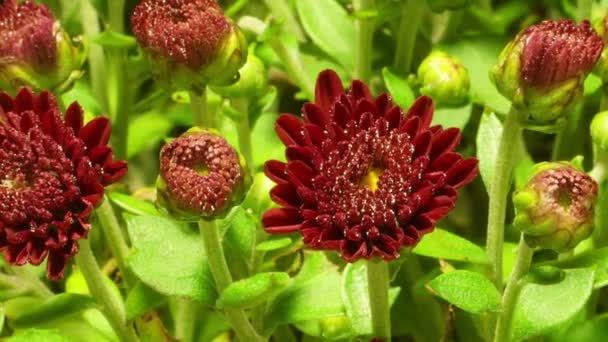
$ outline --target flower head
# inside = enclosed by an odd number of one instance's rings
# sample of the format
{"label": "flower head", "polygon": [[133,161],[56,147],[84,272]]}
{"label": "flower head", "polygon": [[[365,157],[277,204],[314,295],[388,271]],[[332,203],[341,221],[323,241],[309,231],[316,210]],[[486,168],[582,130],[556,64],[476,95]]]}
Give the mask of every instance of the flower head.
{"label": "flower head", "polygon": [[547,20],[523,30],[502,52],[498,63],[491,71],[491,76],[499,91],[506,97],[521,111],[527,114],[529,123],[543,125],[554,124],[562,119],[569,106],[582,95],[583,83],[586,76],[592,69],[599,58],[603,48],[602,38],[595,32],[587,20],[578,25],[568,18],[557,20]]}
{"label": "flower head", "polygon": [[570,250],[591,234],[593,226],[593,213],[598,193],[598,185],[591,177],[570,163],[545,162],[536,165],[532,176],[525,187],[514,194],[514,202],[516,209],[516,216],[513,224],[524,233],[526,240],[530,245],[553,249],[561,252]]}
{"label": "flower head", "polygon": [[287,163],[269,160],[265,166],[266,175],[278,184],[271,191],[271,198],[281,207],[268,210],[263,217],[263,225],[268,233],[282,233],[301,232],[306,244],[313,248],[338,250],[346,261],[376,257],[391,260],[399,256],[401,247],[415,245],[425,233],[432,231],[436,222],[442,218],[454,207],[457,196],[456,189],[472,181],[478,173],[477,159],[465,159],[454,151],[460,140],[460,131],[455,128],[444,129],[440,126],[430,126],[434,108],[430,98],[420,97],[405,115],[400,107],[394,106],[388,93],[373,99],[366,85],[356,80],[346,93],[339,78],[333,71],[327,70],[320,74],[316,84],[315,103],[306,103],[303,108],[304,119],[288,114],[281,115],[276,123],[276,131],[286,147]]}
{"label": "flower head", "polygon": [[0,51],[0,86],[4,89],[16,89],[22,86],[29,86],[39,89],[45,89],[64,90],[71,86],[73,80],[80,75],[79,69],[83,61],[79,50],[58,23],[46,6],[37,4],[30,0],[19,3],[15,0],[5,0],[0,6]]}
{"label": "flower head", "polygon": [[215,217],[223,215],[230,207],[241,202],[250,183],[250,177],[243,160],[235,150],[225,139],[211,131],[195,128],[175,139],[162,148],[160,156],[160,175],[157,182],[159,204],[173,215],[185,220],[197,220],[203,217]]}
{"label": "flower head", "polygon": [[112,150],[107,146],[111,129],[108,119],[100,117],[83,126],[83,110],[76,102],[70,105],[63,119],[53,95],[46,91],[36,95],[24,87],[14,99],[5,93],[0,93],[0,249],[9,263],[20,265],[27,263],[39,264],[48,256],[47,276],[51,279],[62,278],[66,260],[78,251],[77,240],[86,238],[90,227],[89,218],[93,209],[102,199],[105,186],[119,180],[127,171],[126,162],[113,160]]}
{"label": "flower head", "polygon": [[215,0],[144,0],[136,7],[131,19],[132,29],[139,43],[154,65],[153,71],[158,79],[176,87],[201,86],[208,83],[220,85],[234,80],[240,68],[246,60],[247,50],[246,42],[241,32],[225,15]]}

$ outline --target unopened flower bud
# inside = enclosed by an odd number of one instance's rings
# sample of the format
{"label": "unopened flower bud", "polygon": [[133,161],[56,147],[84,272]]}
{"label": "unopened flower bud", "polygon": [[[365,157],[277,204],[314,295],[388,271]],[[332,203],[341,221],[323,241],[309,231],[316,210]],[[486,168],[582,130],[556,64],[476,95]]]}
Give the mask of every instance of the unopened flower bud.
{"label": "unopened flower bud", "polygon": [[136,7],[131,20],[132,28],[136,38],[151,62],[153,74],[157,80],[169,87],[178,89],[201,88],[207,85],[228,85],[238,79],[238,71],[247,59],[247,42],[241,31],[225,15],[215,0],[144,0]]}
{"label": "unopened flower bud", "polygon": [[569,106],[575,102],[582,96],[584,79],[594,66],[600,56],[603,46],[602,39],[593,29],[587,20],[578,25],[568,18],[558,20],[547,20],[523,30],[501,53],[498,64],[492,68],[490,75],[498,90],[511,101],[514,107],[525,115],[527,124],[540,127],[559,124],[563,120]]}
{"label": "unopened flower bud", "polygon": [[525,187],[515,193],[513,199],[516,210],[516,216],[514,220],[514,226],[524,233],[527,243],[533,247],[539,247],[564,252],[571,250],[580,242],[590,236],[593,228],[594,208],[597,200],[598,190],[597,183],[588,175],[571,163],[561,162],[543,162],[535,166],[532,176]]}
{"label": "unopened flower bud", "polygon": [[246,63],[241,68],[239,71],[239,77],[238,81],[231,85],[227,86],[220,86],[212,87],[212,90],[216,93],[225,97],[231,98],[238,97],[247,97],[259,95],[263,92],[267,85],[266,71],[263,63],[251,50],[248,54]]}
{"label": "unopened flower bud", "polygon": [[608,151],[608,111],[604,111],[595,115],[591,123],[590,129],[591,133],[592,140],[596,147],[604,151]]}
{"label": "unopened flower bud", "polygon": [[470,87],[470,83],[468,71],[457,58],[450,56],[443,52],[435,51],[425,58],[418,69],[418,77],[422,85],[419,92],[432,98],[440,104],[457,106],[467,102]]}
{"label": "unopened flower bud", "polygon": [[197,128],[193,128],[183,135],[173,140],[162,148],[160,156],[160,174],[157,180],[157,201],[161,209],[165,209],[173,216],[181,220],[194,221],[204,218],[220,217],[227,213],[232,206],[237,205],[242,201],[251,182],[244,160],[226,140],[215,132]]}
{"label": "unopened flower bud", "polygon": [[19,3],[15,0],[5,0],[0,6],[0,61],[0,89],[13,92],[25,85],[37,90],[47,89],[58,93],[68,90],[76,79],[81,75],[81,67],[84,61],[83,56],[82,46],[74,42],[63,29],[46,6],[37,4],[30,0]]}

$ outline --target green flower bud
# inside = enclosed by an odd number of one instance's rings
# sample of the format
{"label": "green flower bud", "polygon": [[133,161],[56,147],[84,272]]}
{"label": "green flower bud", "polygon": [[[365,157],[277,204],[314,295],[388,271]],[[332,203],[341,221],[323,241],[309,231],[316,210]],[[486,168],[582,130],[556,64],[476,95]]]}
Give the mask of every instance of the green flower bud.
{"label": "green flower bud", "polygon": [[238,71],[247,59],[247,42],[242,32],[224,14],[220,6],[213,0],[171,1],[144,0],[137,6],[131,19],[132,26],[135,36],[151,63],[154,76],[161,84],[174,89],[201,89],[208,85],[228,85],[238,80]]}
{"label": "green flower bud", "polygon": [[467,70],[457,58],[452,57],[441,51],[435,51],[425,58],[418,69],[418,77],[422,85],[419,92],[432,98],[440,104],[457,106],[467,102],[470,85],[469,75]]}
{"label": "green flower bud", "polygon": [[211,89],[216,93],[227,98],[256,96],[262,93],[265,89],[267,85],[267,80],[265,67],[261,60],[251,51],[249,51],[246,62],[239,71],[239,77],[238,81],[231,85],[227,86],[216,86]]}
{"label": "green flower bud", "polygon": [[515,108],[522,113],[526,124],[539,130],[552,130],[551,126],[559,125],[564,121],[568,108],[582,96],[584,79],[594,66],[599,57],[603,47],[602,40],[591,27],[588,21],[584,21],[579,25],[568,19],[548,20],[528,28],[519,33],[515,39],[507,45],[500,55],[498,64],[491,69],[490,76],[499,91],[510,100]]}
{"label": "green flower bud", "polygon": [[188,221],[197,221],[203,218],[216,218],[225,216],[231,207],[240,204],[249,188],[251,181],[244,159],[227,141],[216,132],[195,127],[166,145],[161,149],[160,160],[160,174],[157,180],[157,203],[160,209],[181,220]]}
{"label": "green flower bud", "polygon": [[596,147],[604,151],[608,150],[608,111],[604,111],[596,114],[591,123],[590,129],[591,133],[592,140]]}
{"label": "green flower bud", "polygon": [[427,0],[429,7],[435,12],[442,12],[446,10],[457,10],[469,6],[472,1],[470,0]]}
{"label": "green flower bud", "polygon": [[80,69],[84,61],[85,54],[82,44],[72,40],[55,19],[46,6],[37,4],[29,0],[18,4],[15,0],[6,0],[0,6],[0,60],[0,89],[7,90],[13,93],[22,86],[27,86],[37,90],[50,90],[56,93],[67,91],[82,74]]}
{"label": "green flower bud", "polygon": [[583,240],[590,236],[593,228],[594,208],[597,200],[598,190],[597,183],[588,175],[572,163],[564,162],[545,162],[535,165],[533,172],[526,186],[514,194],[513,200],[516,211],[516,215],[513,223],[516,228],[523,232],[527,243],[531,246],[552,249],[562,253],[572,249]]}

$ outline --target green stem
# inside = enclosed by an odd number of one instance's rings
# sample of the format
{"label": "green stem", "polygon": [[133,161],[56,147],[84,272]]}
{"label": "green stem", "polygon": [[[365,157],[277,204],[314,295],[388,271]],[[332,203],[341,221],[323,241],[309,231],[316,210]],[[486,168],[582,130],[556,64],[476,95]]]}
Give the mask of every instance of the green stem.
{"label": "green stem", "polygon": [[[91,79],[92,93],[98,97],[97,99],[104,112],[108,111],[106,104],[106,93],[104,89],[106,71],[103,48],[97,44],[90,44],[88,51],[89,78]],[[84,0],[80,2],[80,13],[84,35],[90,40],[94,37],[98,36],[101,31],[98,15],[94,7],[90,2],[92,0]]]}
{"label": "green stem", "polygon": [[241,153],[244,157],[250,170],[253,170],[254,165],[253,162],[253,156],[251,138],[250,120],[249,113],[249,98],[232,98],[233,106],[241,115],[238,121],[237,126],[238,137],[239,145],[239,149]]}
{"label": "green stem", "polygon": [[[375,26],[375,21],[371,18],[361,18],[356,21],[357,43],[357,52],[355,55],[355,63],[354,78],[368,83],[371,77],[372,65],[372,42]],[[353,4],[356,11],[363,11],[375,9],[375,0],[353,0]]]}
{"label": "green stem", "polygon": [[512,182],[512,171],[514,164],[514,150],[513,146],[522,132],[522,128],[519,122],[519,115],[516,110],[512,108],[505,120],[494,167],[494,172],[489,191],[489,206],[486,249],[492,268],[492,278],[494,283],[497,288],[502,288],[502,257],[504,237],[504,232],[508,193]]}
{"label": "green stem", "polygon": [[293,12],[290,7],[289,2],[284,0],[264,0],[265,5],[268,7],[275,18],[281,18],[284,24],[288,31],[294,35],[298,41],[305,41],[306,38]]}
{"label": "green stem", "polygon": [[390,312],[388,293],[390,281],[389,275],[388,264],[382,260],[371,260],[367,262],[367,270],[368,292],[370,303],[370,307],[372,322],[372,332],[375,337],[384,338],[387,342],[391,341]]}
{"label": "green stem", "polygon": [[107,87],[108,111],[113,122],[113,148],[118,158],[123,159],[127,159],[129,116],[129,108],[131,100],[131,92],[127,84],[127,78],[125,74],[125,63],[126,57],[125,52],[120,49],[108,49],[107,54],[108,67],[111,71],[107,77]]}
{"label": "green stem", "polygon": [[198,306],[192,301],[184,298],[180,298],[177,302],[177,311],[175,314],[175,336],[179,341],[184,342],[189,342],[193,341],[196,324],[196,315],[197,317]]}
{"label": "green stem", "polygon": [[397,45],[394,60],[394,68],[403,75],[410,72],[418,30],[424,11],[425,1],[416,0],[401,1],[401,18],[396,39]]}
{"label": "green stem", "polygon": [[502,300],[502,310],[496,326],[494,341],[497,342],[506,342],[510,341],[510,335],[512,318],[519,293],[520,287],[520,279],[528,273],[532,260],[534,251],[526,243],[522,234],[519,243],[514,267],[504,292]]}
{"label": "green stem", "polygon": [[45,284],[41,281],[39,277],[32,272],[27,266],[13,266],[12,269],[13,273],[22,280],[24,284],[28,284],[25,286],[28,287],[31,292],[37,296],[44,298],[49,298],[54,295]]}
{"label": "green stem", "polygon": [[[232,276],[228,267],[224,253],[217,224],[214,220],[203,220],[199,220],[199,228],[211,272],[215,281],[217,292],[221,294],[232,282]],[[225,309],[224,311],[226,318],[233,328],[240,339],[243,341],[251,342],[262,341],[262,339],[252,326],[243,310],[231,309]]]}
{"label": "green stem", "polygon": [[127,323],[122,299],[117,296],[109,287],[97,263],[90,246],[90,242],[86,239],[83,239],[79,241],[80,252],[75,257],[76,262],[85,279],[92,297],[97,301],[101,311],[105,316],[119,338],[123,342],[137,342],[138,338],[132,326]]}
{"label": "green stem", "polygon": [[[598,184],[600,190],[597,202],[596,208],[605,208],[605,206],[608,202],[608,194],[604,191],[607,187],[606,179],[608,168],[608,153],[605,152],[594,146],[595,153],[595,164],[593,168],[589,173],[589,174]],[[594,220],[593,240],[595,249],[608,245],[608,234],[606,231],[606,223],[608,216],[605,210],[596,209],[594,213]]]}
{"label": "green stem", "polygon": [[113,0],[110,2],[108,2],[108,12],[109,24],[111,29],[116,32],[123,33],[124,31],[124,19],[125,0]]}
{"label": "green stem", "polygon": [[215,128],[216,124],[214,114],[213,112],[207,110],[207,96],[206,87],[201,90],[192,89],[189,94],[190,94],[190,102],[192,110],[192,114],[193,122],[194,126],[197,126],[209,128]]}
{"label": "green stem", "polygon": [[289,75],[305,94],[311,99],[314,93],[315,85],[314,81],[310,78],[308,73],[307,73],[301,60],[299,50],[295,49],[289,49],[283,41],[277,37],[272,37],[269,41],[269,43],[275,52],[283,62]]}
{"label": "green stem", "polygon": [[126,242],[122,231],[110,201],[106,196],[96,211],[97,216],[101,225],[105,239],[116,261],[126,287],[128,288],[135,283],[135,277],[127,264],[127,259],[130,253],[130,249]]}

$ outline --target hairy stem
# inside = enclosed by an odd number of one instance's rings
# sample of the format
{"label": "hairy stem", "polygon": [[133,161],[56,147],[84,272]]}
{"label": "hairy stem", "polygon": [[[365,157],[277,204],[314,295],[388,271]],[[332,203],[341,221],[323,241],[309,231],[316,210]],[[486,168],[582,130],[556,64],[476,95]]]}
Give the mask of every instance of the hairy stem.
{"label": "hairy stem", "polygon": [[130,252],[129,246],[126,242],[122,231],[110,201],[106,196],[96,211],[97,216],[101,225],[106,242],[110,249],[115,259],[124,281],[127,288],[131,286],[135,283],[135,277],[128,266],[126,260]]}
{"label": "hairy stem", "polygon": [[75,257],[76,262],[82,273],[85,279],[91,294],[98,303],[101,311],[105,316],[119,338],[123,342],[137,342],[138,338],[132,326],[127,323],[122,299],[118,297],[109,287],[98,265],[90,246],[90,242],[86,239],[83,239],[79,241],[80,252]]}
{"label": "hairy stem", "polygon": [[419,26],[421,21],[422,15],[424,11],[425,1],[415,0],[401,1],[401,17],[396,39],[397,45],[394,60],[394,66],[397,71],[403,74],[409,73],[412,66],[413,55]]}
{"label": "hairy stem", "polygon": [[207,96],[206,87],[201,90],[196,90],[192,89],[189,94],[190,94],[190,102],[192,110],[193,125],[209,128],[215,128],[216,124],[214,115],[213,111],[207,111]]}
{"label": "hairy stem", "polygon": [[522,233],[517,251],[514,267],[504,292],[502,300],[502,310],[497,322],[494,340],[496,342],[506,342],[510,341],[510,337],[512,318],[516,304],[520,289],[520,279],[528,273],[532,260],[534,251],[526,243]]}
{"label": "hairy stem", "polygon": [[[355,63],[354,78],[368,83],[371,77],[372,65],[372,41],[375,25],[373,18],[361,18],[356,21],[357,43],[357,52],[355,55]],[[372,10],[375,6],[375,0],[353,0],[353,4],[356,11],[361,11]]]}
{"label": "hairy stem", "polygon": [[522,131],[519,121],[519,114],[512,108],[504,123],[502,135],[500,139],[492,180],[489,191],[489,206],[486,249],[491,265],[492,278],[493,282],[499,290],[502,286],[502,252],[504,240],[504,230],[508,195],[512,180],[512,171],[514,164],[514,146]]}
{"label": "hairy stem", "polygon": [[241,116],[237,123],[237,127],[239,147],[239,151],[244,157],[250,170],[252,170],[254,166],[253,161],[253,156],[251,138],[251,134],[249,112],[249,98],[232,98],[233,107],[240,112]]}
{"label": "hairy stem", "polygon": [[390,315],[390,308],[388,294],[390,280],[389,276],[388,265],[385,261],[379,260],[371,260],[366,263],[367,269],[368,291],[371,312],[372,324],[372,329],[374,336],[385,339],[385,341],[390,342],[391,338]]}
{"label": "hairy stem", "polygon": [[[214,220],[205,220],[203,219],[199,221],[199,229],[202,238],[210,269],[214,279],[217,291],[220,295],[232,282],[232,277],[225,257],[217,224]],[[261,337],[254,329],[244,311],[235,309],[225,309],[224,313],[227,320],[231,325],[241,340],[250,342],[262,341]]]}

